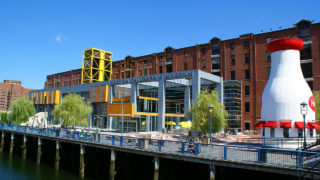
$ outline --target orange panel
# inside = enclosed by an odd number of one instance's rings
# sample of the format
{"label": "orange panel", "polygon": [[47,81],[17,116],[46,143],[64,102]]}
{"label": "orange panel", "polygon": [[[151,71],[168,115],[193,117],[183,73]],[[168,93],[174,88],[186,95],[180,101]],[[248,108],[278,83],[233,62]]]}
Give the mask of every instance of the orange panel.
{"label": "orange panel", "polygon": [[60,91],[58,90],[54,91],[53,92],[53,104],[59,104],[60,102]]}
{"label": "orange panel", "polygon": [[96,102],[99,102],[99,94],[100,86],[97,86],[96,89],[97,89],[96,92]]}
{"label": "orange panel", "polygon": [[128,97],[117,98],[119,97],[114,97],[112,98],[112,102],[122,102],[120,101],[125,102],[130,102],[131,98],[130,96],[126,96]]}
{"label": "orange panel", "polygon": [[108,115],[114,117],[119,117],[123,116],[128,117],[133,117],[134,115],[134,104],[132,103],[126,103],[124,104],[108,104]]}
{"label": "orange panel", "polygon": [[106,85],[101,87],[103,88],[103,91],[102,102],[108,102],[108,86]]}
{"label": "orange panel", "polygon": [[90,87],[90,102],[92,102],[92,88],[94,87]]}
{"label": "orange panel", "polygon": [[47,92],[42,92],[42,100],[41,104],[46,104],[47,94]]}

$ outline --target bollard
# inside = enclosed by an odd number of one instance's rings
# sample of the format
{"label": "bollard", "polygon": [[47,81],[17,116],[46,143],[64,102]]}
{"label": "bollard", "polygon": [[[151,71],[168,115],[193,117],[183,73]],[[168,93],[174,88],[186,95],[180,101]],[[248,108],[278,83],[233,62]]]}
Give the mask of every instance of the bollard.
{"label": "bollard", "polygon": [[214,164],[210,164],[210,180],[215,180],[216,173]]}
{"label": "bollard", "polygon": [[116,179],[115,178],[116,173],[115,168],[115,163],[116,155],[114,150],[111,150],[111,157],[110,166],[109,177],[110,175],[109,179],[112,180]]}
{"label": "bollard", "polygon": [[56,146],[55,161],[55,170],[58,171],[59,170],[59,166],[60,154],[59,156],[60,142],[58,141],[56,141]]}
{"label": "bollard", "polygon": [[10,149],[9,153],[10,151],[10,155],[12,155],[13,151],[14,141],[14,135],[12,132],[11,136]]}
{"label": "bollard", "polygon": [[42,144],[40,137],[38,139],[38,145],[37,158],[37,164],[40,164],[41,158],[41,142]]}
{"label": "bollard", "polygon": [[84,155],[85,151],[84,153],[84,148],[81,144],[80,146],[80,170],[79,175],[80,173],[80,178],[83,179],[85,174],[84,175],[85,171],[85,166],[84,159]]}
{"label": "bollard", "polygon": [[21,147],[23,150],[22,155],[22,159],[25,160],[26,158],[27,152],[27,148],[26,144],[27,140],[27,138],[24,134],[23,139],[23,145]]}
{"label": "bollard", "polygon": [[5,134],[6,133],[2,132],[1,142],[0,151],[1,153],[3,151],[4,147],[4,140]]}
{"label": "bollard", "polygon": [[158,157],[154,157],[154,180],[158,180],[159,178],[159,158]]}

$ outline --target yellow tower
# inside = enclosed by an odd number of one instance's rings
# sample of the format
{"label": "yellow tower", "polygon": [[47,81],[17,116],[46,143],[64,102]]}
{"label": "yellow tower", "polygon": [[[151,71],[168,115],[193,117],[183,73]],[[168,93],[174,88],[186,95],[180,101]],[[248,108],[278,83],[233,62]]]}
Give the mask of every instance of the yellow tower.
{"label": "yellow tower", "polygon": [[81,74],[81,84],[88,83],[103,81],[111,80],[112,70],[112,54],[113,53],[94,48],[89,48],[91,49],[84,50],[83,53],[82,76]]}

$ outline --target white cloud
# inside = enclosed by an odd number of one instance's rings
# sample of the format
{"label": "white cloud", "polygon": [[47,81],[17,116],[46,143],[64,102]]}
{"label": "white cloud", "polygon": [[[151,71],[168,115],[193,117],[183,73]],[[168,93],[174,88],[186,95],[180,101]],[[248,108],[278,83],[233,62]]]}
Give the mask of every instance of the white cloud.
{"label": "white cloud", "polygon": [[58,36],[57,34],[55,38],[56,42],[60,43],[60,42],[69,40],[69,37],[61,35],[60,33]]}

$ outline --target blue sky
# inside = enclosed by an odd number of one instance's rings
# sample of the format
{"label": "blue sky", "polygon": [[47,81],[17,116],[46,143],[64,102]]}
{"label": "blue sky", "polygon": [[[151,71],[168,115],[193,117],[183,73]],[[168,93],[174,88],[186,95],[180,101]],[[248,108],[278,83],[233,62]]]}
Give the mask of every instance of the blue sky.
{"label": "blue sky", "polygon": [[316,24],[320,22],[320,0],[311,0],[307,1],[295,0],[267,1],[263,0],[247,1],[228,0],[220,1],[212,0],[204,1],[200,0],[194,1],[184,0],[178,1],[170,0],[152,1],[132,0],[125,1],[121,0],[113,1],[108,0],[102,1],[93,0],[89,1],[75,0],[30,0],[26,1],[6,0],[0,0],[0,81],[7,79],[21,80],[25,88],[43,89],[47,75],[80,68],[82,61],[82,50],[94,47],[112,52],[114,61],[123,59],[126,55],[139,56],[162,51],[166,47],[180,48],[197,44],[207,43],[214,35],[224,40],[238,37],[240,34],[266,32],[278,29],[280,25],[283,28],[292,28],[293,24],[302,19],[314,20]]}

